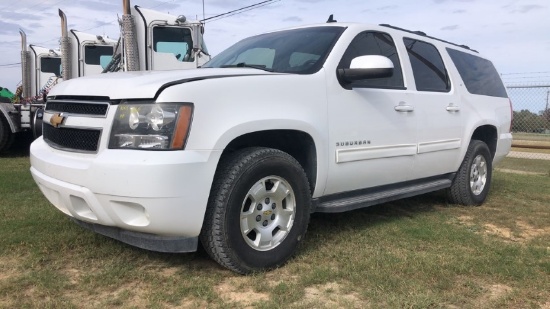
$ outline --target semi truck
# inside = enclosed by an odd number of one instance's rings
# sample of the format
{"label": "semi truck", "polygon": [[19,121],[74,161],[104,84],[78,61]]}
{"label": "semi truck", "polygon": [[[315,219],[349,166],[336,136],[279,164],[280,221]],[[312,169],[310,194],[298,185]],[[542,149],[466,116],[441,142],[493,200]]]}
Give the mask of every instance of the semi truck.
{"label": "semi truck", "polygon": [[119,71],[138,71],[188,69],[195,68],[207,62],[210,58],[203,39],[204,27],[200,21],[188,21],[184,15],[178,16],[167,14],[137,6],[131,6],[130,0],[123,0],[123,14],[119,22],[121,29],[121,35],[118,41],[107,38],[68,29],[66,16],[63,11],[59,10],[61,21],[61,30],[60,49],[55,50],[28,44],[25,31],[20,30],[22,47],[21,55],[22,77],[22,84],[11,103],[0,103],[0,153],[8,149],[19,132],[31,132],[35,139],[42,134],[42,119],[48,91],[54,86],[62,81],[83,76]]}

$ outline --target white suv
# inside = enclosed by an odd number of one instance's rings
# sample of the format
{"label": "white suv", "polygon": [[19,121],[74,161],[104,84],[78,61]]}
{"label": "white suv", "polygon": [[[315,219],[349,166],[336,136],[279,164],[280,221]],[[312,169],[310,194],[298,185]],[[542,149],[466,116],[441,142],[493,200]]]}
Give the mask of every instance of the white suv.
{"label": "white suv", "polygon": [[76,222],[99,233],[145,249],[167,252],[188,252],[196,250],[199,240],[212,257],[225,267],[240,273],[277,267],[290,257],[304,237],[311,212],[342,212],[446,188],[451,202],[477,206],[486,199],[490,186],[493,165],[507,154],[511,145],[511,105],[503,85],[492,63],[468,48],[388,25],[330,23],[268,33],[245,39],[221,53],[199,70],[114,73],[71,80],[60,84],[50,92],[44,116],[44,135],[31,145],[31,174],[48,200]]}

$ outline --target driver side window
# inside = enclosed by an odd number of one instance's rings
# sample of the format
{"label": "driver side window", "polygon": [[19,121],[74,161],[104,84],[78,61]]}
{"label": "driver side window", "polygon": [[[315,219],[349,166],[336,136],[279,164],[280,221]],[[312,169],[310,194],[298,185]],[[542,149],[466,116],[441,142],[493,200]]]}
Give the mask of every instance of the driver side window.
{"label": "driver side window", "polygon": [[349,68],[352,60],[353,59],[360,56],[371,55],[380,55],[388,58],[393,62],[394,70],[392,77],[354,81],[351,85],[354,87],[377,88],[404,89],[403,76],[398,54],[395,45],[391,36],[385,33],[371,31],[361,33],[355,37],[344,54],[338,68]]}
{"label": "driver side window", "polygon": [[153,28],[153,52],[158,53],[173,54],[175,58],[178,62],[193,62],[194,60],[192,52],[192,37],[191,30],[186,28],[168,27],[157,26]]}

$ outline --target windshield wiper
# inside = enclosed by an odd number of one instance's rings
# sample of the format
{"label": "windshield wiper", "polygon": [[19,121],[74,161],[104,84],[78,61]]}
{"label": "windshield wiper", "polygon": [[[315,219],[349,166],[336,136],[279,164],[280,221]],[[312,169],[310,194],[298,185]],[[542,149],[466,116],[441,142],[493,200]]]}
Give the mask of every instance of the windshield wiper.
{"label": "windshield wiper", "polygon": [[221,68],[229,68],[240,67],[253,68],[262,70],[270,72],[273,72],[273,69],[268,68],[264,65],[253,64],[249,64],[242,62],[239,63],[230,65],[222,65]]}

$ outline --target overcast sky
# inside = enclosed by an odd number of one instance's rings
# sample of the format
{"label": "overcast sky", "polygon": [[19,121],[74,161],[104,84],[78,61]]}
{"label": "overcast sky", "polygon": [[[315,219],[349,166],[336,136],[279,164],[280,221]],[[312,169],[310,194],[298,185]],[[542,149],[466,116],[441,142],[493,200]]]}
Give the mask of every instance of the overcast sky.
{"label": "overcast sky", "polygon": [[[413,30],[421,30],[430,35],[460,44],[465,44],[491,59],[507,82],[550,82],[550,0],[544,0],[392,0],[282,0],[260,8],[211,22],[206,24],[205,39],[210,52],[214,55],[241,39],[262,32],[306,24],[325,22],[331,13],[339,21],[372,23],[376,24],[385,23]],[[60,21],[56,9],[61,8],[67,15],[69,28],[96,34],[106,34],[115,40],[120,36],[116,16],[122,14],[122,0],[0,0],[0,85],[14,91],[21,78],[20,66],[11,64],[20,62],[20,44],[19,27],[26,31],[28,43],[51,48],[57,48],[60,34]],[[189,19],[202,18],[202,0],[132,0],[131,4],[153,9],[175,15],[186,15]],[[206,17],[254,4],[262,0],[205,0]],[[538,80],[533,80],[532,75],[519,75],[510,73],[533,73]]]}

